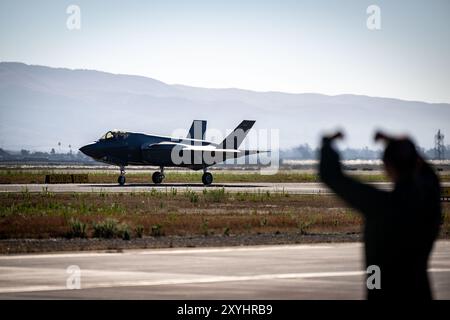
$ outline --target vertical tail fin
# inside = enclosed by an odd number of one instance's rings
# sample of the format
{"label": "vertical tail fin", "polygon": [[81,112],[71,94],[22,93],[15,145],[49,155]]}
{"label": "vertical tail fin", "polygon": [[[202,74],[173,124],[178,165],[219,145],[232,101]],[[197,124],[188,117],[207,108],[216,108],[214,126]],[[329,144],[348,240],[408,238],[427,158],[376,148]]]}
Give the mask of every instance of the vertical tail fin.
{"label": "vertical tail fin", "polygon": [[227,149],[237,149],[241,144],[245,138],[250,129],[252,128],[255,122],[256,121],[250,120],[244,120],[235,128],[233,132],[232,132],[219,144],[220,148]]}
{"label": "vertical tail fin", "polygon": [[195,139],[204,140],[205,138],[205,134],[206,130],[207,122],[206,120],[194,120],[192,123],[191,127],[187,136],[187,138],[191,139]]}

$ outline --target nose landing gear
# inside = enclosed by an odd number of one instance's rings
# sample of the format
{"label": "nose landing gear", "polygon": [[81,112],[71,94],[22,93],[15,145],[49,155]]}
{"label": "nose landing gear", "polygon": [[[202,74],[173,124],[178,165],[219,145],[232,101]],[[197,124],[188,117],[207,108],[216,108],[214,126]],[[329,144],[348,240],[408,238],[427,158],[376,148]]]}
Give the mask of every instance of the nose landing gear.
{"label": "nose landing gear", "polygon": [[118,178],[118,182],[121,186],[125,184],[126,180],[125,175],[125,168],[126,167],[122,166],[120,168],[120,174]]}

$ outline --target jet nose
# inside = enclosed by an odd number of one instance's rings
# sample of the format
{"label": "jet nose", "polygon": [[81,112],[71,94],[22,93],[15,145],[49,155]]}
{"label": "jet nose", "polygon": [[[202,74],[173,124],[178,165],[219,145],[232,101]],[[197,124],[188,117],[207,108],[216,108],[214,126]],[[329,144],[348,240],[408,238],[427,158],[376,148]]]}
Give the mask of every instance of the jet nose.
{"label": "jet nose", "polygon": [[82,147],[79,150],[86,155],[93,158],[98,158],[98,149],[95,143],[91,144],[89,144]]}

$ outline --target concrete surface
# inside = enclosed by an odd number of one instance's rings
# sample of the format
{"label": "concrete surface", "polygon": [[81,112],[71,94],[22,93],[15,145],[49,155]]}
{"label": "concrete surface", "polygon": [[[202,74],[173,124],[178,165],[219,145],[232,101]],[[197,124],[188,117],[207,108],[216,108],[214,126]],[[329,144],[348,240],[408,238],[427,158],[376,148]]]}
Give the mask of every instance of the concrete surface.
{"label": "concrete surface", "polygon": [[[201,192],[206,188],[210,189],[217,188],[225,188],[227,192],[283,192],[299,194],[325,194],[331,192],[323,184],[319,183],[230,183],[216,184],[206,187],[201,183],[164,183],[160,185],[148,184],[127,184],[123,186],[116,184],[109,184],[106,183],[102,184],[4,184],[0,185],[0,192],[42,192],[45,190],[51,192],[136,192],[149,191],[153,189],[163,191],[167,190],[170,192],[173,187],[179,191],[189,190]],[[390,187],[390,183],[373,183],[376,187],[388,189]]]}
{"label": "concrete surface", "polygon": [[[91,192],[137,192],[150,191],[153,189],[170,192],[172,188],[182,191],[189,190],[198,192],[202,192],[206,188],[211,189],[224,187],[227,192],[284,192],[294,194],[329,194],[330,190],[321,183],[266,183],[256,182],[254,183],[228,183],[216,184],[206,187],[201,183],[164,183],[160,185],[135,183],[122,186],[113,183],[93,184],[0,184],[0,192],[44,192],[42,191],[67,193],[70,192],[78,192],[82,193]],[[378,188],[388,190],[391,188],[391,183],[370,183]],[[446,182],[441,184],[443,186],[450,186],[450,183]]]}
{"label": "concrete surface", "polygon": [[[360,299],[364,298],[364,273],[362,269],[362,245],[358,243],[335,244],[271,246],[237,247],[192,249],[168,249],[128,251],[121,253],[99,253],[95,252],[6,256],[0,256],[0,299],[36,298],[41,299],[84,299],[88,298],[113,299]],[[430,272],[435,298],[442,299],[450,299],[450,241],[439,241],[435,247],[430,266]],[[81,271],[81,289],[67,289],[66,285],[68,277],[67,268],[72,265],[78,266]]]}

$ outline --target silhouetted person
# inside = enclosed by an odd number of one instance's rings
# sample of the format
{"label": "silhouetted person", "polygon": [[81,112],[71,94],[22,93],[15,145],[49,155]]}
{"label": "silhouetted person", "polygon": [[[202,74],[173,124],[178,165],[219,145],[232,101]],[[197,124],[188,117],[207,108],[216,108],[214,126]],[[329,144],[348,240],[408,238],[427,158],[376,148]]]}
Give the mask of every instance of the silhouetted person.
{"label": "silhouetted person", "polygon": [[380,267],[381,273],[381,289],[374,289],[368,290],[368,299],[431,299],[432,295],[427,273],[428,260],[435,240],[438,236],[441,218],[440,189],[438,177],[430,166],[419,156],[413,143],[408,138],[394,139],[378,133],[374,139],[379,140],[384,140],[386,144],[383,159],[386,172],[395,185],[393,191],[382,191],[371,186],[357,181],[342,172],[338,154],[331,145],[333,139],[343,135],[339,134],[332,137],[324,137],[322,143],[320,166],[320,174],[322,181],[340,197],[363,214],[364,223],[365,260],[367,266],[376,265]]}

